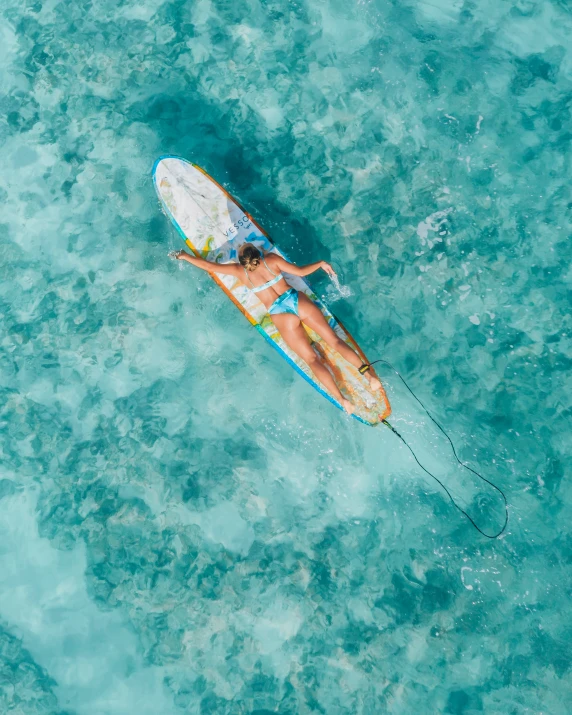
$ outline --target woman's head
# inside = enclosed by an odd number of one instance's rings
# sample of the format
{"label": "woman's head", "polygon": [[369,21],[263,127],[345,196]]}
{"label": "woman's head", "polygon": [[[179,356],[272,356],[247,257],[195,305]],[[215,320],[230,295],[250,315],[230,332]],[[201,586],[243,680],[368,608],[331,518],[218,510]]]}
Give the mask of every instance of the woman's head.
{"label": "woman's head", "polygon": [[252,244],[248,243],[243,245],[239,251],[238,257],[241,265],[249,271],[253,271],[260,263],[262,256],[261,251]]}

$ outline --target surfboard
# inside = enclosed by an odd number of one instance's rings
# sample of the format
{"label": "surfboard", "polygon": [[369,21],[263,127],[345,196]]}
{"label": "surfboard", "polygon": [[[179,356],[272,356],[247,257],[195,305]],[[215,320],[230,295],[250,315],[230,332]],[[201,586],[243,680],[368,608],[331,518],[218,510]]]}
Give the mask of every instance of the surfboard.
{"label": "surfboard", "polygon": [[[243,243],[249,242],[266,252],[273,252],[289,260],[247,211],[220,185],[200,167],[176,156],[163,156],[156,161],[153,170],[154,185],[164,211],[188,247],[195,255],[217,263],[237,262],[238,250]],[[355,407],[354,418],[365,424],[373,426],[389,416],[391,409],[384,389],[372,392],[368,380],[309,328],[304,326],[321,359],[329,368],[341,392]],[[339,402],[323,388],[305,362],[289,349],[283,340],[262,303],[242,282],[232,276],[214,273],[210,274],[218,286],[281,357],[323,396],[337,407],[343,410]],[[341,339],[357,351],[363,361],[367,362],[366,356],[346,329],[314,292],[306,279],[285,274],[286,283],[298,291],[304,293],[319,306],[329,324]]]}

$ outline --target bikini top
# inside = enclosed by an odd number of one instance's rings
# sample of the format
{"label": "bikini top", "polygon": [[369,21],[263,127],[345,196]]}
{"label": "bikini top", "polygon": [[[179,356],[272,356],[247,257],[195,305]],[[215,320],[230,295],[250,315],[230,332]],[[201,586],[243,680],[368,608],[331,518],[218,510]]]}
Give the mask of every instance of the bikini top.
{"label": "bikini top", "polygon": [[265,260],[262,256],[262,260],[267,269],[274,277],[265,283],[259,286],[254,286],[248,275],[247,269],[243,267],[246,276],[248,280],[253,287],[249,289],[251,292],[256,293],[260,292],[276,284],[283,278],[283,274],[281,272],[278,274],[274,274],[272,270],[268,266]]}

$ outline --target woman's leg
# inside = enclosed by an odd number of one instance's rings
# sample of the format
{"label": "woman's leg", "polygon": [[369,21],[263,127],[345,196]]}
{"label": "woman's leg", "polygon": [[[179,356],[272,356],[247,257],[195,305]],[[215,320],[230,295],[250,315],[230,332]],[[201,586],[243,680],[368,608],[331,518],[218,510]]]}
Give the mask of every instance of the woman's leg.
{"label": "woman's leg", "polygon": [[305,361],[320,382],[340,403],[348,414],[352,414],[354,408],[348,400],[343,397],[330,372],[321,362],[311,346],[309,339],[298,317],[292,314],[276,314],[270,316],[285,342],[301,359]]}
{"label": "woman's leg", "polygon": [[[303,293],[299,293],[299,312],[301,320],[313,330],[331,347],[342,355],[342,357],[355,367],[359,369],[363,362],[359,356],[349,345],[339,338],[335,332],[330,326],[318,306],[314,303]],[[368,371],[364,374],[369,379],[371,387],[375,390],[381,387],[380,381]]]}

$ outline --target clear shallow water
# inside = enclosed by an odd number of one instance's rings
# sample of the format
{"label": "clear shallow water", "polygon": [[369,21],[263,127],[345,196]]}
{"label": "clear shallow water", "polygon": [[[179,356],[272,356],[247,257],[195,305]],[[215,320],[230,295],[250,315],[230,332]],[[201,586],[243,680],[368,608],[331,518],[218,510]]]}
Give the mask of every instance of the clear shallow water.
{"label": "clear shallow water", "polygon": [[[440,2],[428,3],[158,3],[4,3],[1,23],[2,136],[1,309],[3,324],[1,362],[3,457],[0,488],[0,710],[28,714],[233,713],[570,713],[570,452],[570,303],[572,19],[566,2]],[[157,204],[149,174],[154,158],[174,152],[203,166],[238,197],[297,261],[336,260],[353,295],[344,300],[325,279],[316,284],[370,355],[389,358],[449,430],[462,456],[509,492],[512,519],[506,537],[491,544],[475,534],[387,430],[371,430],[343,417],[276,357],[207,278],[168,260],[167,251],[181,246]],[[493,530],[503,515],[500,502],[457,470],[445,443],[390,372],[385,373],[397,428],[484,526]]]}

